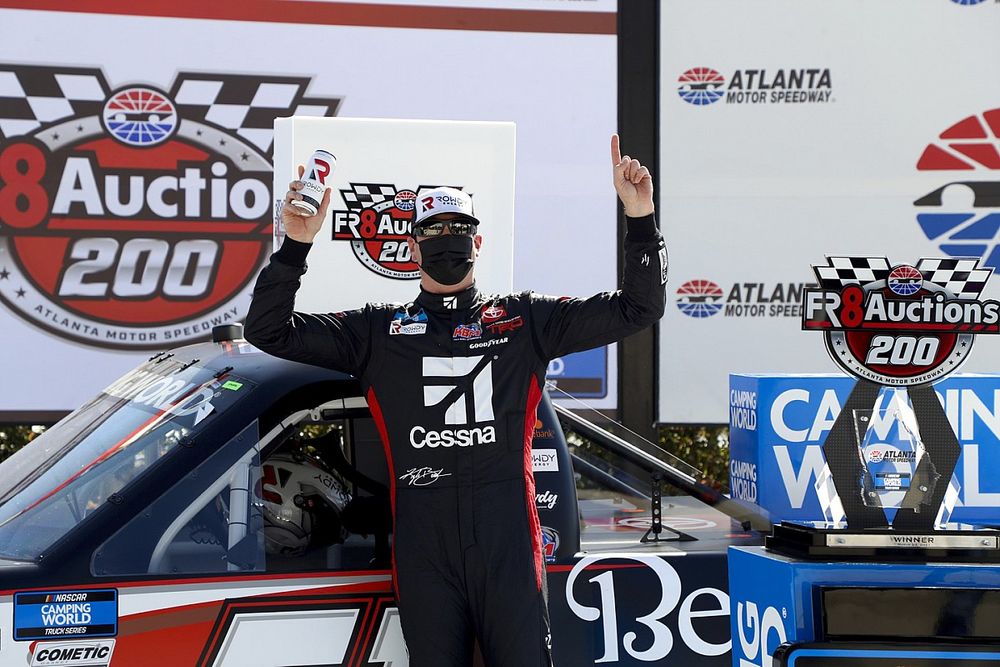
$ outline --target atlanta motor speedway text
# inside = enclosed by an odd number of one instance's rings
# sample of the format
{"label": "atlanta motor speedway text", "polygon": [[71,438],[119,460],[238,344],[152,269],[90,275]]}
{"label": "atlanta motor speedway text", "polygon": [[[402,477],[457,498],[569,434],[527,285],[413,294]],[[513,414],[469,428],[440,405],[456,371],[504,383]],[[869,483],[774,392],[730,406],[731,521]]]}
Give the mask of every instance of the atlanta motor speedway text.
{"label": "atlanta motor speedway text", "polygon": [[803,91],[795,91],[775,90],[770,92],[760,91],[727,91],[726,96],[726,103],[742,103],[761,104],[768,102],[772,104],[779,103],[793,104],[802,103],[829,102],[832,91],[828,90],[822,91],[815,90]]}

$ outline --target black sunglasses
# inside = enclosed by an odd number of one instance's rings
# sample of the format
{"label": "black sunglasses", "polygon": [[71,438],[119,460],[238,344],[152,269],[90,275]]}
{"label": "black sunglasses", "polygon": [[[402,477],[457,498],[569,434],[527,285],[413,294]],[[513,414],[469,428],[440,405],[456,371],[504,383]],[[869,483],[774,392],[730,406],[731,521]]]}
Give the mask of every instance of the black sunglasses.
{"label": "black sunglasses", "polygon": [[413,232],[414,236],[432,237],[439,236],[444,233],[444,229],[448,228],[452,235],[471,235],[475,234],[477,228],[477,224],[468,220],[458,219],[453,220],[439,221],[422,224],[414,227]]}

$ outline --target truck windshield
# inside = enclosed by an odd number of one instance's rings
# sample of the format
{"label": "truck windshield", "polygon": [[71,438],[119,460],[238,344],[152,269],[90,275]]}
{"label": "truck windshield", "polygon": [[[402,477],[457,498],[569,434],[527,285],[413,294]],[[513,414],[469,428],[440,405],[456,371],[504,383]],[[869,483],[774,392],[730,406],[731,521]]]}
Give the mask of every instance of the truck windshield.
{"label": "truck windshield", "polygon": [[121,490],[149,470],[251,389],[246,380],[161,354],[113,383],[97,396],[0,464],[0,557],[21,560],[36,560],[46,549],[109,502],[119,502]]}

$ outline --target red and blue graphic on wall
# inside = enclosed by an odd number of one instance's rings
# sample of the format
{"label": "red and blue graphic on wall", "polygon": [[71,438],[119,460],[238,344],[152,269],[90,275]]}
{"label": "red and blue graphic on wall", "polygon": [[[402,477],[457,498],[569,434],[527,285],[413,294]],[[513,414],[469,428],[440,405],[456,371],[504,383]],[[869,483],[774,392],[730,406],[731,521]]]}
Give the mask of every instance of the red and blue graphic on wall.
{"label": "red and blue graphic on wall", "polygon": [[913,202],[918,207],[917,220],[927,239],[934,241],[942,252],[953,257],[979,257],[996,272],[1000,266],[1000,247],[997,243],[1000,219],[1000,109],[992,109],[979,114],[970,115],[944,130],[937,139],[926,146],[917,163],[918,171],[941,172],[941,184]]}

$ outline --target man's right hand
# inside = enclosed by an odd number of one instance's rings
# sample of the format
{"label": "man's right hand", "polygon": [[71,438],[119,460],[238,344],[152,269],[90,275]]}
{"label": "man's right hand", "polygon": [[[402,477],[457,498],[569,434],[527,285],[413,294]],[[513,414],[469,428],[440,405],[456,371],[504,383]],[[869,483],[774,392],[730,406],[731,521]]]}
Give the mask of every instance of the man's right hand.
{"label": "man's right hand", "polygon": [[[285,196],[282,208],[282,221],[286,235],[296,241],[307,243],[311,243],[320,230],[327,213],[331,195],[331,189],[326,187],[319,211],[314,215],[310,216],[303,210],[290,204],[294,200],[301,200],[302,196],[299,192],[302,188],[302,183],[299,179],[291,182]],[[300,179],[304,172],[304,166],[300,165],[297,170]]]}

